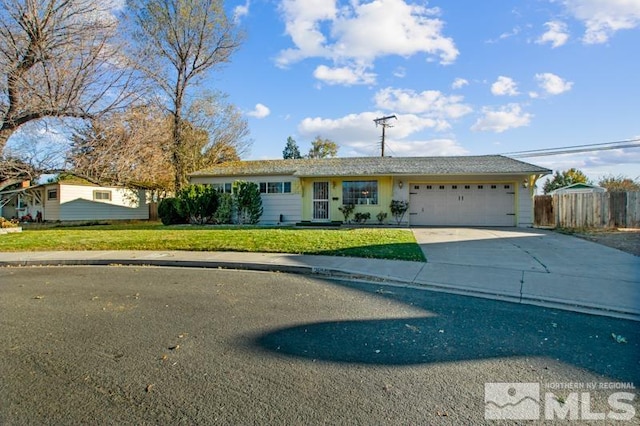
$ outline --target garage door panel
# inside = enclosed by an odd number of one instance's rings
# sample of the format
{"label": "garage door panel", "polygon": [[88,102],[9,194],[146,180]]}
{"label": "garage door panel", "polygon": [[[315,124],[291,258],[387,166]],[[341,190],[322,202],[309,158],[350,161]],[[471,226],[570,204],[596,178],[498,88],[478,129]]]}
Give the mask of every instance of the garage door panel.
{"label": "garage door panel", "polygon": [[412,184],[410,192],[410,224],[415,225],[454,226],[515,226],[515,192],[512,184],[467,184],[463,183],[442,185],[436,184]]}

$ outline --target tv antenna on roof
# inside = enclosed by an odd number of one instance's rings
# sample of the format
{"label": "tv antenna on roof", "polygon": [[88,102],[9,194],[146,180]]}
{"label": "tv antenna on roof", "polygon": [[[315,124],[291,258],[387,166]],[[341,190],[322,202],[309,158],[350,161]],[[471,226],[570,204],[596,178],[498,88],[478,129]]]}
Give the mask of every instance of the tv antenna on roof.
{"label": "tv antenna on roof", "polygon": [[397,119],[396,115],[389,115],[391,116],[380,117],[382,118],[377,118],[373,120],[375,123],[377,128],[378,125],[382,126],[381,149],[381,157],[385,156],[384,152],[385,148],[385,129],[388,127],[393,127],[389,122],[389,120],[394,119],[398,120]]}

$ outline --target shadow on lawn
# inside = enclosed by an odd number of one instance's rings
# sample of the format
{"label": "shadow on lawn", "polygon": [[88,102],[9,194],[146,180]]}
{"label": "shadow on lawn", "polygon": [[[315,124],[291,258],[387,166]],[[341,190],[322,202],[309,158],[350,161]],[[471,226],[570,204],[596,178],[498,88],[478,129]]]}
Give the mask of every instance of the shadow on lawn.
{"label": "shadow on lawn", "polygon": [[[283,355],[313,360],[346,363],[384,365],[412,365],[512,357],[539,357],[558,361],[595,372],[619,381],[640,383],[640,372],[638,368],[640,332],[636,322],[483,299],[401,288],[382,288],[372,284],[337,282],[335,284],[402,303],[425,310],[425,317],[417,317],[365,320],[344,320],[309,323],[283,328],[263,334],[253,340],[253,344],[264,350]],[[629,343],[619,344],[611,336],[611,332],[625,336]]]}
{"label": "shadow on lawn", "polygon": [[379,244],[353,247],[331,250],[310,251],[304,254],[317,255],[340,256],[379,259],[401,260],[423,262],[425,261],[425,257],[420,247],[417,243],[394,243],[392,244]]}

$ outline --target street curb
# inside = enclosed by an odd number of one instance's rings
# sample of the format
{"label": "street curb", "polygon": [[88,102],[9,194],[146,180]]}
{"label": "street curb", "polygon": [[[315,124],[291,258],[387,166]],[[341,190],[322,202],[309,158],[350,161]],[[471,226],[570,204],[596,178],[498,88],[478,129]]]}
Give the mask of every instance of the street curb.
{"label": "street curb", "polygon": [[607,307],[601,307],[593,305],[581,305],[562,300],[545,299],[521,295],[502,294],[494,292],[486,292],[468,288],[427,283],[416,283],[412,281],[404,281],[359,273],[352,273],[336,269],[324,267],[289,265],[277,265],[270,263],[215,261],[192,261],[186,260],[113,258],[109,259],[61,259],[0,261],[0,267],[72,266],[136,266],[197,268],[289,273],[322,277],[340,280],[352,280],[372,284],[432,291],[508,302],[513,303],[537,306],[615,318],[640,322],[640,314],[618,310]]}

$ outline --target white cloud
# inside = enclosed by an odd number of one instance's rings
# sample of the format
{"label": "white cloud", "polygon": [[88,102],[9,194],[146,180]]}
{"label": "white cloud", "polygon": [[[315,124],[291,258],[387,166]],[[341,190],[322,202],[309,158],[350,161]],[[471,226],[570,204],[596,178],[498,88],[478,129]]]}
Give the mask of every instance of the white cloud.
{"label": "white cloud", "polygon": [[452,84],[452,89],[459,89],[469,84],[468,80],[461,78],[456,78]]}
{"label": "white cloud", "polygon": [[377,107],[390,111],[401,113],[419,114],[442,119],[457,119],[471,112],[473,108],[463,103],[464,97],[457,95],[451,96],[447,96],[438,91],[432,90],[424,91],[419,93],[409,89],[402,89],[386,88],[377,92],[374,98]]}
{"label": "white cloud", "polygon": [[539,74],[535,74],[535,78],[538,83],[539,87],[543,89],[547,94],[552,95],[558,95],[565,92],[570,91],[573,85],[573,82],[569,82],[554,74],[550,73],[543,73]]}
{"label": "white cloud", "polygon": [[536,43],[541,44],[550,43],[553,49],[561,46],[565,44],[569,38],[569,34],[567,29],[567,25],[563,22],[559,21],[550,21],[543,24],[548,30],[536,40]]}
{"label": "white cloud", "polygon": [[499,96],[514,96],[519,94],[517,87],[517,83],[512,79],[508,77],[503,76],[499,76],[496,82],[492,83],[491,90],[492,94]]}
{"label": "white cloud", "polygon": [[444,22],[438,18],[439,10],[408,2],[408,0],[376,0],[365,3],[355,0],[338,4],[337,0],[283,0],[280,10],[286,23],[286,33],[291,37],[294,47],[281,51],[277,58],[277,64],[284,67],[307,58],[317,57],[332,61],[335,69],[347,67],[372,68],[376,59],[384,56],[395,55],[407,57],[422,53],[437,57],[441,64],[449,64],[455,61],[459,53],[452,39],[443,35]]}
{"label": "white cloud", "polygon": [[364,68],[352,67],[341,67],[331,68],[325,65],[321,65],[316,68],[313,74],[315,78],[329,85],[343,85],[347,86],[363,84],[371,84],[375,83],[376,75],[373,73],[366,72]]}
{"label": "white cloud", "polygon": [[583,42],[587,44],[597,44],[607,42],[614,33],[620,30],[637,28],[640,24],[640,1],[636,0],[563,0],[562,2],[570,14],[575,18],[583,22],[586,28],[583,38]]}
{"label": "white cloud", "polygon": [[260,103],[257,103],[253,111],[248,112],[247,115],[250,116],[260,119],[264,118],[270,115],[271,111],[268,107]]}
{"label": "white cloud", "polygon": [[[303,119],[298,126],[298,133],[303,136],[313,137],[319,134],[335,141],[340,144],[365,140],[372,144],[379,143],[381,133],[380,128],[375,126],[374,120],[384,115],[380,112],[366,112],[357,114],[351,114],[335,119],[328,119],[319,117]],[[397,121],[392,122],[393,128],[387,129],[387,135],[394,138],[403,139],[415,133],[429,128],[434,129],[443,129],[448,127],[448,123],[442,120],[410,114],[397,114]]]}
{"label": "white cloud", "polygon": [[482,109],[483,116],[477,120],[475,124],[470,129],[474,131],[489,131],[501,133],[509,129],[516,128],[529,125],[532,114],[524,112],[519,104],[509,104],[496,109],[488,107]]}
{"label": "white cloud", "polygon": [[432,156],[448,156],[465,155],[470,152],[458,144],[455,140],[449,139],[434,139],[432,140],[409,140],[405,141],[389,140],[387,144],[387,152],[394,156],[401,157]]}
{"label": "white cloud", "polygon": [[404,78],[406,75],[406,69],[403,67],[397,67],[394,71],[393,75],[398,78]]}
{"label": "white cloud", "polygon": [[238,24],[243,18],[249,14],[250,4],[250,0],[246,0],[245,4],[243,5],[239,5],[234,8],[233,17],[235,23]]}

